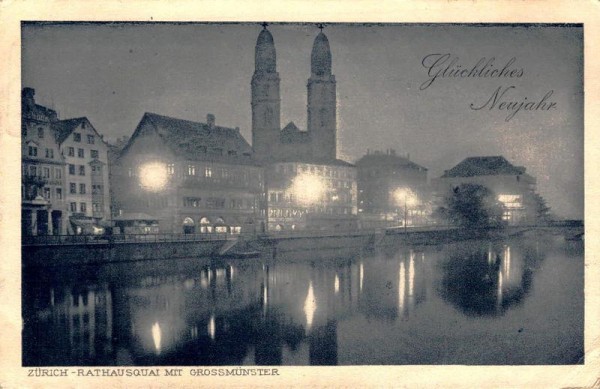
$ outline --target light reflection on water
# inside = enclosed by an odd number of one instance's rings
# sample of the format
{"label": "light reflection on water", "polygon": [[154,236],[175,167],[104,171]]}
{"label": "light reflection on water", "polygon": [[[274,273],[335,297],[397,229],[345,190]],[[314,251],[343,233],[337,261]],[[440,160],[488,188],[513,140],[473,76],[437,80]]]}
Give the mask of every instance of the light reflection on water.
{"label": "light reflection on water", "polygon": [[353,258],[325,260],[245,259],[218,263],[202,260],[149,261],[72,269],[32,270],[24,274],[23,303],[23,365],[255,365],[419,364],[576,364],[583,353],[583,248],[581,243],[570,243],[551,236],[505,241],[472,241],[436,246],[386,248],[383,252],[360,254]]}

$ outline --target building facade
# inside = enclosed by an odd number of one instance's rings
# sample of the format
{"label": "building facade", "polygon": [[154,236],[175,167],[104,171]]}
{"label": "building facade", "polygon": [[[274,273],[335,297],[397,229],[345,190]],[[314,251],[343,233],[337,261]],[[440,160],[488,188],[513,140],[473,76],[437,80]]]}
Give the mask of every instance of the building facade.
{"label": "building facade", "polygon": [[446,171],[440,178],[431,181],[436,193],[437,201],[441,203],[448,192],[462,184],[475,184],[485,186],[497,196],[497,200],[503,205],[503,218],[509,225],[532,224],[536,222],[536,206],[535,202],[536,196],[536,179],[525,172],[526,168],[522,166],[514,166],[502,156],[486,156],[482,157],[468,157],[451,169]]}
{"label": "building facade", "polygon": [[55,111],[37,104],[35,100],[35,90],[31,88],[23,88],[22,93],[22,182],[21,188],[22,200],[22,235],[35,235],[62,234],[66,233],[67,227],[68,213],[66,208],[65,175],[65,159],[62,155],[52,126],[54,122],[58,121],[58,116]]}
{"label": "building facade", "polygon": [[356,162],[358,186],[358,213],[363,227],[381,227],[405,225],[414,226],[427,224],[431,212],[430,193],[427,181],[427,168],[410,161],[409,156],[398,156],[394,149],[389,149],[384,152],[367,150],[367,154],[362,157]]}
{"label": "building facade", "polygon": [[311,70],[307,85],[307,131],[300,130],[292,121],[281,129],[280,108],[280,80],[276,64],[276,52],[273,37],[266,27],[259,34],[255,49],[255,71],[251,80],[252,98],[252,139],[256,159],[262,163],[265,169],[265,174],[268,227],[270,231],[309,229],[353,229],[357,227],[356,209],[356,168],[351,164],[337,159],[336,81],[332,71],[332,59],[328,38],[321,31],[314,40],[311,55]]}
{"label": "building facade", "polygon": [[99,221],[110,219],[110,204],[108,171],[107,146],[102,137],[85,117],[74,119],[60,120],[56,112],[35,103],[35,89],[25,87],[22,92],[22,234],[27,235],[45,235],[74,234],[92,232]]}
{"label": "building facade", "polygon": [[55,121],[52,125],[55,132],[60,149],[66,163],[66,172],[65,181],[66,185],[65,200],[68,215],[73,224],[73,232],[77,232],[79,226],[79,221],[93,222],[110,219],[110,199],[108,153],[108,145],[86,117]]}
{"label": "building facade", "polygon": [[356,211],[356,169],[351,164],[338,161],[337,163],[323,164],[300,162],[278,162],[268,165],[265,172],[267,178],[268,226],[269,231],[286,231],[310,229],[315,230],[351,230],[357,228]]}
{"label": "building facade", "polygon": [[113,191],[118,209],[117,214],[143,213],[157,220],[160,232],[185,233],[230,233],[255,232],[265,228],[264,185],[263,170],[253,157],[252,149],[241,135],[238,128],[229,128],[215,125],[215,116],[208,114],[206,123],[193,122],[150,113],[146,113],[128,142],[121,152],[113,171]]}

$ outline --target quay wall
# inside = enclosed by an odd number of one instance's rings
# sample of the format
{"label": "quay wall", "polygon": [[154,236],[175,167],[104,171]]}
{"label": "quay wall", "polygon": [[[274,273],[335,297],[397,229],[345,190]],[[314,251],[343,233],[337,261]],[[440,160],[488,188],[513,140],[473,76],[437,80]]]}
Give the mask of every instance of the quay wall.
{"label": "quay wall", "polygon": [[145,242],[107,244],[105,243],[92,244],[42,245],[22,246],[22,262],[26,265],[39,265],[58,264],[62,265],[77,264],[95,264],[167,258],[184,258],[205,257],[213,255],[220,249],[225,241],[207,241]]}
{"label": "quay wall", "polygon": [[[247,251],[259,252],[264,259],[307,259],[314,260],[352,256],[364,249],[371,250],[380,247],[400,245],[420,245],[445,243],[464,240],[511,236],[517,233],[522,233],[523,229],[485,230],[473,231],[456,228],[432,230],[412,230],[405,231],[401,229],[384,231],[327,235],[294,236],[274,235],[241,239],[242,252]],[[135,242],[39,245],[22,245],[23,264],[35,266],[53,264],[65,265],[76,264],[95,264],[160,259],[218,257],[220,251],[228,241],[223,240],[188,241]]]}

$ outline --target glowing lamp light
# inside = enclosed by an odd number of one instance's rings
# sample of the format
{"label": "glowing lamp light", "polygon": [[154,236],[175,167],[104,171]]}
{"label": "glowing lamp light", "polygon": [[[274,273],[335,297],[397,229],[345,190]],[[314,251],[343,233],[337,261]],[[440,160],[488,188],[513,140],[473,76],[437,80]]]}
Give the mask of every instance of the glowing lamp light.
{"label": "glowing lamp light", "polygon": [[323,195],[325,190],[325,183],[320,177],[309,174],[298,174],[293,181],[291,189],[296,199],[300,202],[306,204],[313,204],[319,201]]}
{"label": "glowing lamp light", "polygon": [[418,204],[418,199],[416,195],[413,191],[408,188],[397,188],[393,193],[393,197],[396,203],[401,206],[405,206],[412,207]]}
{"label": "glowing lamp light", "polygon": [[307,325],[307,332],[311,327],[313,322],[314,316],[316,309],[316,302],[312,282],[310,282],[308,292],[305,301],[304,307],[304,311],[306,315]]}
{"label": "glowing lamp light", "polygon": [[160,355],[161,349],[161,331],[160,326],[158,322],[155,322],[152,326],[151,333],[152,331],[152,336],[156,352]]}
{"label": "glowing lamp light", "polygon": [[156,192],[162,190],[166,186],[168,178],[167,168],[165,164],[158,162],[152,162],[144,164],[140,168],[139,176],[140,178],[140,183],[143,188],[150,191]]}
{"label": "glowing lamp light", "polygon": [[207,331],[209,336],[213,341],[215,338],[216,328],[215,317],[214,315],[211,315],[207,326]]}

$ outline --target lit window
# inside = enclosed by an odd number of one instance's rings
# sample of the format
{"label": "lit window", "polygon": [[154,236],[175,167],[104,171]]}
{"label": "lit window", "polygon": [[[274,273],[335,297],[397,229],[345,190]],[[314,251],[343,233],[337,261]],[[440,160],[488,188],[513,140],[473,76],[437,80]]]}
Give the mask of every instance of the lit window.
{"label": "lit window", "polygon": [[175,165],[173,164],[168,164],[167,167],[167,172],[169,175],[173,175],[175,171]]}
{"label": "lit window", "polygon": [[517,208],[521,208],[523,205],[522,199],[522,195],[506,194],[502,194],[498,196],[498,200],[502,203],[503,203],[504,207],[512,209]]}
{"label": "lit window", "polygon": [[206,167],[205,170],[205,177],[212,177],[212,169],[210,167]]}
{"label": "lit window", "polygon": [[188,175],[190,176],[194,176],[196,174],[195,171],[195,165],[188,165]]}

